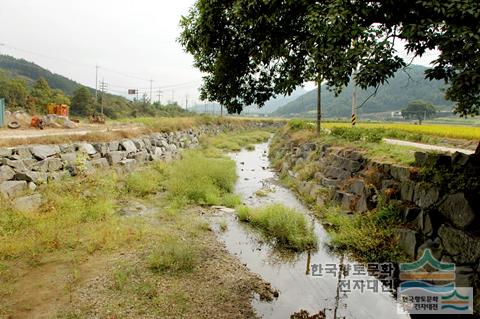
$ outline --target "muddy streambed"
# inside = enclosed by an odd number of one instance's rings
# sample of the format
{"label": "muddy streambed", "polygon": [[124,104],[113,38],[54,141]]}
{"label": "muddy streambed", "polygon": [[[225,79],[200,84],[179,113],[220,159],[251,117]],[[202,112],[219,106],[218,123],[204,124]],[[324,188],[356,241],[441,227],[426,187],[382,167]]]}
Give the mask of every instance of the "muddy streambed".
{"label": "muddy streambed", "polygon": [[[268,151],[268,143],[256,145],[255,151],[244,151],[230,155],[236,162],[239,179],[236,185],[236,193],[240,195],[245,204],[256,207],[274,203],[280,203],[305,213],[312,221],[319,243],[317,251],[301,253],[294,253],[280,250],[264,240],[260,234],[247,225],[238,221],[231,211],[218,211],[212,218],[212,224],[219,237],[225,244],[228,251],[234,255],[252,271],[270,283],[279,293],[278,297],[269,302],[254,298],[253,305],[257,313],[263,318],[286,318],[302,309],[307,311],[311,314],[325,311],[327,318],[406,318],[397,314],[397,305],[390,291],[382,292],[383,285],[379,280],[360,271],[347,273],[337,271],[340,264],[355,266],[355,262],[348,260],[331,252],[326,245],[329,237],[321,224],[308,214],[308,210],[296,197],[294,193],[279,184],[276,174],[269,168]],[[350,284],[351,292],[342,292],[339,288],[340,281],[345,285]],[[261,196],[255,194],[258,190],[266,188],[270,190]],[[319,264],[322,268],[321,277],[319,270],[314,266]],[[365,286],[362,292],[362,280]],[[374,292],[376,285],[379,292]]]}

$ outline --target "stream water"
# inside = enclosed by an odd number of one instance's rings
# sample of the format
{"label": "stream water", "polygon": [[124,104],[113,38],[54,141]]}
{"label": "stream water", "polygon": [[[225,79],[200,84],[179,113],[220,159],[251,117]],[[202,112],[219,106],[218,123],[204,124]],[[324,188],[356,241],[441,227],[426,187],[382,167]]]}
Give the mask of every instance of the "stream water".
{"label": "stream water", "polygon": [[[307,209],[290,190],[280,185],[274,171],[269,168],[268,151],[268,143],[256,145],[254,152],[245,150],[231,155],[237,165],[238,181],[236,185],[236,193],[240,195],[245,204],[256,207],[272,203],[280,203],[304,213],[311,219],[319,242],[319,247],[316,251],[301,253],[286,252],[275,247],[249,226],[237,220],[234,213],[227,211],[218,211],[212,219],[212,224],[219,237],[225,244],[229,252],[239,258],[249,269],[270,283],[279,293],[279,297],[270,302],[265,302],[256,297],[252,302],[257,313],[263,318],[289,318],[294,313],[302,309],[312,314],[324,311],[327,318],[406,318],[397,314],[397,305],[390,291],[382,292],[384,286],[380,280],[361,271],[355,272],[338,271],[340,264],[358,267],[355,263],[330,251],[327,246],[329,237],[322,225],[309,214]],[[340,288],[340,282],[351,285],[351,292],[344,292]],[[267,188],[271,190],[264,196],[256,196],[255,191]],[[319,264],[322,268],[321,274],[315,266]],[[228,228],[219,226],[226,223]],[[374,292],[376,285],[379,292]],[[328,274],[326,268],[330,269]]]}

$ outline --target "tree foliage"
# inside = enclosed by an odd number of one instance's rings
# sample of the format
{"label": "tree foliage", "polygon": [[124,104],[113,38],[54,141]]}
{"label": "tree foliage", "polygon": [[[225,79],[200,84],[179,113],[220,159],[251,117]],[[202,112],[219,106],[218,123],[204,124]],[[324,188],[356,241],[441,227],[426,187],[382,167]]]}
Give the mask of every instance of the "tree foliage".
{"label": "tree foliage", "polygon": [[94,114],[95,108],[94,99],[91,94],[88,88],[82,86],[75,90],[72,100],[71,107],[70,111],[72,115],[83,116],[90,116]]}
{"label": "tree foliage", "polygon": [[480,106],[480,37],[479,33],[480,5],[477,0],[385,0],[373,1],[327,0],[321,1],[299,0],[198,0],[181,22],[182,31],[179,40],[186,50],[194,56],[195,66],[205,74],[200,97],[226,105],[230,112],[240,112],[244,105],[256,104],[261,106],[273,95],[290,93],[305,81],[325,80],[331,89],[338,93],[348,84],[354,71],[357,84],[363,89],[381,85],[407,64],[394,48],[395,41],[402,40],[409,52],[420,56],[430,49],[440,49],[440,55],[433,63],[433,67],[425,72],[426,78],[443,80],[450,85],[445,96],[456,103],[456,111],[462,115],[478,114]]}
{"label": "tree foliage", "polygon": [[402,110],[402,116],[406,119],[417,119],[420,125],[424,119],[425,120],[431,118],[436,114],[436,110],[433,105],[422,100],[417,100],[410,102],[406,108]]}

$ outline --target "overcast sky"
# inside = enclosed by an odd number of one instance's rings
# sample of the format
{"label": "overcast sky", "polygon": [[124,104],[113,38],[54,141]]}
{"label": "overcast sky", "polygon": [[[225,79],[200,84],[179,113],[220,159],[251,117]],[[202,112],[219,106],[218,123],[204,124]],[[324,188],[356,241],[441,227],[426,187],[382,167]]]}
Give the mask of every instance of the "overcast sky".
{"label": "overcast sky", "polygon": [[[201,79],[200,73],[192,67],[193,59],[184,52],[176,40],[180,31],[179,26],[180,15],[187,13],[194,0],[57,0],[0,0],[0,42],[5,45],[0,47],[0,52],[26,59],[88,86],[95,87],[95,65],[99,65],[99,81],[104,79],[112,93],[125,94],[127,88],[137,88],[148,93],[150,85],[149,79],[153,79],[154,100],[157,100],[158,88],[162,87],[162,101],[174,99],[184,105],[187,94],[191,103],[198,100],[198,89]],[[427,65],[434,55],[429,55],[421,59],[417,59],[415,63]]]}

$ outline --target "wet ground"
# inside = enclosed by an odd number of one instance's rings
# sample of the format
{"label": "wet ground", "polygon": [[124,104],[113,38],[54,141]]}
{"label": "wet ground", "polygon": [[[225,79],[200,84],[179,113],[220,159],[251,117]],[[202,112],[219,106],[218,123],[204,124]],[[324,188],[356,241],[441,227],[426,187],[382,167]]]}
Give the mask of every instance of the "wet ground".
{"label": "wet ground", "polygon": [[[319,243],[317,251],[298,253],[283,251],[275,247],[249,226],[238,222],[233,211],[219,209],[212,219],[214,228],[230,253],[238,257],[250,270],[272,284],[273,289],[279,290],[278,298],[270,302],[263,301],[258,298],[254,298],[253,305],[258,314],[263,318],[290,318],[290,315],[303,309],[313,314],[324,310],[328,318],[401,318],[397,313],[397,306],[391,293],[378,279],[365,273],[357,264],[331,252],[327,246],[329,238],[324,228],[310,215],[308,211],[290,190],[280,185],[274,172],[269,168],[268,151],[268,143],[258,144],[253,152],[245,150],[231,155],[237,164],[238,181],[236,185],[236,192],[241,196],[244,203],[250,206],[261,206],[271,203],[280,203],[305,213],[312,221]],[[339,271],[339,264],[352,267],[349,273]],[[341,285],[350,285],[351,292],[342,292]],[[263,190],[261,196],[254,194],[259,190]],[[357,267],[355,274],[353,267]],[[388,290],[382,293],[382,289]]]}

